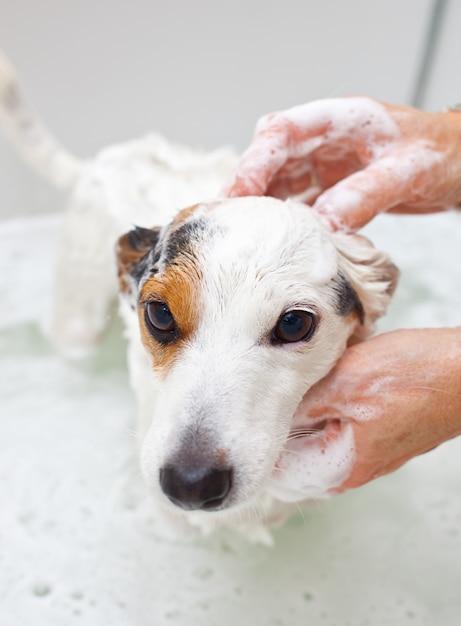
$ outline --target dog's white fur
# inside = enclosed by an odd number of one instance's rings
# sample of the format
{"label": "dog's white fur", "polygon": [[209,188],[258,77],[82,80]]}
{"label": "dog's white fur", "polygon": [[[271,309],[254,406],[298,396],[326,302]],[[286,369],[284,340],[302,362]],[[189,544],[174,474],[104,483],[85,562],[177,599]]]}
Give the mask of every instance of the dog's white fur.
{"label": "dog's white fur", "polygon": [[[361,237],[329,232],[310,208],[295,202],[263,198],[202,201],[215,195],[236,164],[236,156],[228,150],[204,153],[176,146],[155,135],[106,149],[90,162],[80,162],[60,147],[25,103],[10,66],[0,58],[0,116],[24,155],[53,183],[72,189],[57,264],[53,336],[58,345],[70,352],[84,352],[96,345],[107,325],[107,319],[117,290],[113,248],[118,237],[133,226],[164,225],[150,247],[130,245],[126,237],[119,240],[120,278],[124,294],[119,305],[129,339],[128,356],[131,383],[138,401],[142,469],[148,486],[163,511],[208,531],[219,523],[255,528],[290,513],[293,501],[324,496],[346,476],[353,459],[353,440],[347,425],[323,423],[309,439],[304,454],[316,460],[302,476],[306,457],[293,460],[285,473],[277,464],[290,433],[290,421],[304,393],[330,370],[349,342],[372,333],[374,321],[384,313],[396,282],[396,271],[390,260]],[[232,468],[232,482],[227,495],[214,510],[183,510],[170,503],[160,488],[159,471],[181,450],[207,448],[207,459],[225,458],[226,466]],[[144,305],[138,293],[148,291],[152,276],[158,284],[167,283],[161,299],[168,304],[168,290],[195,296],[187,304],[190,326],[186,340],[158,347],[143,325]],[[281,315],[291,310],[306,310],[315,315],[316,329],[309,340],[292,343],[273,342],[273,331]],[[179,259],[171,258],[171,241],[180,226],[185,227]],[[202,452],[190,452],[188,461],[196,464],[202,463]],[[177,209],[200,202],[176,216]]]}

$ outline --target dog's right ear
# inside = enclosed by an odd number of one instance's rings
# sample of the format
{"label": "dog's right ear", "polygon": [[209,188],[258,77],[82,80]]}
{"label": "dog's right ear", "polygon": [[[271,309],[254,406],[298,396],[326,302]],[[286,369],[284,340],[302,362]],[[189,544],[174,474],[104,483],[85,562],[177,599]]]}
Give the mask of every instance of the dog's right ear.
{"label": "dog's right ear", "polygon": [[147,263],[152,259],[151,251],[155,252],[160,236],[160,227],[149,229],[138,227],[134,227],[136,228],[121,236],[118,240],[116,248],[116,256],[117,260],[119,285],[120,291],[128,295],[133,292],[133,287],[137,288],[139,282],[147,267]]}
{"label": "dog's right ear", "polygon": [[385,314],[389,303],[396,288],[399,276],[399,270],[392,262],[387,254],[375,248],[365,236],[355,234],[347,235],[336,231],[332,236],[340,257],[340,267],[342,275],[346,277],[352,289],[352,293],[357,298],[360,305],[362,319],[353,336],[352,341],[364,339],[374,332],[376,321]]}

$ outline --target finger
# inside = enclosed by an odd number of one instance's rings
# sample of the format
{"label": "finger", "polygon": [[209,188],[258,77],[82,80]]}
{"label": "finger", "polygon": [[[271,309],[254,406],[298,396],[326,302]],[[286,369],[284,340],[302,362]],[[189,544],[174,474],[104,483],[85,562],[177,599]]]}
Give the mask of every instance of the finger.
{"label": "finger", "polygon": [[357,150],[368,157],[369,147],[377,143],[381,146],[399,136],[399,131],[384,105],[369,98],[359,97],[321,100],[312,102],[261,118],[258,123],[254,140],[241,159],[234,178],[222,192],[229,196],[248,195],[263,195],[276,175],[290,159],[299,160],[307,158],[321,146],[328,146],[330,158],[334,158],[336,153],[340,159],[344,151],[353,152]]}
{"label": "finger", "polygon": [[[339,182],[319,196],[315,202],[314,207],[333,229],[348,232],[354,232],[369,222],[379,213],[392,206],[393,199],[388,197],[394,194],[394,190],[384,188],[377,176],[375,180],[370,178],[369,167],[364,171],[353,174],[347,179]],[[401,202],[401,197],[395,201],[396,205]]]}
{"label": "finger", "polygon": [[280,128],[271,133],[266,133],[256,136],[254,141],[241,157],[234,179],[223,190],[224,194],[230,197],[252,195],[259,196],[265,193],[273,177],[288,159],[287,137]]}
{"label": "finger", "polygon": [[430,190],[421,188],[421,184],[428,185],[433,178],[433,171],[438,163],[437,154],[427,150],[425,154],[421,150],[416,160],[412,149],[407,154],[399,153],[398,158],[391,155],[382,158],[360,171],[339,182],[319,196],[314,206],[322,216],[326,218],[334,229],[354,232],[366,224],[379,213],[404,205],[412,205],[417,207],[420,198],[425,196],[429,199]]}

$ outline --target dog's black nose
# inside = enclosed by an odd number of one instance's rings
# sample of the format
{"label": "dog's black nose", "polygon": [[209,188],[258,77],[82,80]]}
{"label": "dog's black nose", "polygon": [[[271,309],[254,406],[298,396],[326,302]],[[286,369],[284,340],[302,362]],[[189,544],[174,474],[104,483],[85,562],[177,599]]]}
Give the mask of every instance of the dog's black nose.
{"label": "dog's black nose", "polygon": [[176,505],[187,510],[213,510],[218,508],[223,502],[230,491],[232,479],[232,470],[228,468],[204,467],[193,469],[170,465],[160,469],[160,483],[163,493]]}

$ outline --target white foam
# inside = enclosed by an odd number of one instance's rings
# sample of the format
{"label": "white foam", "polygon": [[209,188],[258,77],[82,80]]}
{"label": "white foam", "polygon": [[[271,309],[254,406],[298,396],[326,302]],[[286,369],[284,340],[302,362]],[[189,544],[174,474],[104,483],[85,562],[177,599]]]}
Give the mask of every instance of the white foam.
{"label": "white foam", "polygon": [[272,478],[269,488],[271,494],[283,501],[290,502],[298,502],[304,499],[315,499],[328,497],[329,491],[340,486],[349,476],[351,472],[355,455],[353,432],[350,424],[343,424],[341,438],[326,442],[327,435],[323,432],[306,437],[291,439],[286,445]]}

